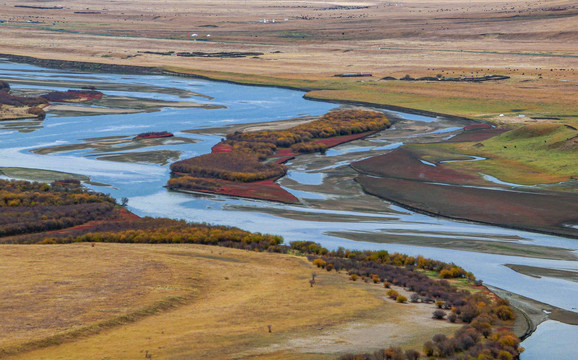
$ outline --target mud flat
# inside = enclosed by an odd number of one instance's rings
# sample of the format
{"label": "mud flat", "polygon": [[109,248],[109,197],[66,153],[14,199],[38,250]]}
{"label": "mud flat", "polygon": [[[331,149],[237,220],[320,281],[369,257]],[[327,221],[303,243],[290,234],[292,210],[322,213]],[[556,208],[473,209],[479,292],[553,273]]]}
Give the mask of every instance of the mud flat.
{"label": "mud flat", "polygon": [[14,167],[0,167],[0,176],[5,176],[9,178],[23,180],[43,182],[47,182],[49,183],[58,180],[69,179],[78,180],[85,183],[97,186],[109,186],[109,185],[90,181],[90,177],[82,175],[63,172],[48,170]]}
{"label": "mud flat", "polygon": [[188,144],[195,143],[194,139],[178,137],[146,139],[142,139],[134,140],[130,135],[128,139],[120,137],[108,138],[101,138],[85,139],[83,143],[77,144],[57,145],[33,149],[32,152],[36,154],[45,155],[64,152],[68,152],[82,150],[88,150],[92,149],[94,153],[113,152],[133,150],[168,144]]}
{"label": "mud flat", "polygon": [[3,105],[0,108],[0,121],[22,120],[27,119],[32,119],[39,117],[28,112],[32,107],[19,107]]}
{"label": "mud flat", "polygon": [[269,122],[229,125],[220,127],[188,130],[184,130],[185,133],[200,134],[225,134],[235,132],[237,131],[242,132],[265,131],[275,131],[284,130],[319,119],[319,116],[303,116],[298,118]]}
{"label": "mud flat", "polygon": [[565,270],[545,268],[532,266],[512,264],[506,264],[506,266],[517,272],[530,276],[538,278],[545,277],[549,277],[558,278],[571,281],[578,282],[578,272]]}
{"label": "mud flat", "polygon": [[162,166],[174,161],[178,160],[182,153],[181,151],[161,150],[152,151],[138,152],[131,152],[107,155],[97,157],[98,160],[122,162],[131,163],[135,163],[158,164]]}
{"label": "mud flat", "polygon": [[389,231],[384,231],[380,234],[375,232],[366,231],[350,232],[341,231],[337,232],[329,232],[328,235],[346,238],[356,241],[366,241],[380,243],[402,244],[416,246],[423,246],[435,248],[439,248],[483,253],[544,259],[561,260],[568,260],[573,261],[578,259],[573,250],[555,247],[520,244],[513,242],[474,240],[467,239],[459,236],[453,236],[434,238],[425,234],[422,236],[396,233]]}
{"label": "mud flat", "polygon": [[44,109],[52,113],[57,113],[64,116],[68,115],[77,116],[95,115],[110,114],[129,114],[141,112],[141,111],[134,109],[118,109],[97,107],[87,106],[82,106],[64,105],[61,104],[57,105],[52,105]]}
{"label": "mud flat", "polygon": [[445,185],[426,183],[418,181],[388,178],[379,178],[362,175],[356,179],[367,192],[409,208],[427,213],[456,219],[473,221],[520,229],[578,238],[578,229],[568,226],[578,224],[578,196],[573,194],[544,191],[538,193],[466,187],[455,185]]}

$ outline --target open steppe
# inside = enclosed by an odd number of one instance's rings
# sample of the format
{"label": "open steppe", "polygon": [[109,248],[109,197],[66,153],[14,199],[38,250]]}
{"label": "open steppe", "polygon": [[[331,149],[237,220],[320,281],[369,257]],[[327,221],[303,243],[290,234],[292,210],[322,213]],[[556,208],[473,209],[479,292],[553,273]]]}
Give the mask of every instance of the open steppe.
{"label": "open steppe", "polygon": [[[240,82],[287,86],[312,90],[310,97],[387,104],[489,120],[502,123],[549,121],[553,118],[575,124],[578,119],[575,106],[578,57],[575,46],[578,35],[575,25],[578,9],[574,0],[469,1],[448,0],[362,1],[331,2],[238,0],[210,3],[203,1],[165,1],[160,7],[158,1],[104,1],[97,4],[88,1],[28,2],[24,6],[36,6],[40,9],[24,7],[21,1],[9,0],[0,5],[0,45],[3,53],[50,59],[155,67]],[[480,83],[460,82],[378,80],[386,76],[401,78],[407,74],[415,78],[422,76],[466,77],[496,74],[511,76],[509,80],[489,81]],[[165,54],[172,51],[212,53],[223,52],[255,52],[264,54],[239,58],[187,57]],[[336,78],[332,75],[355,72],[373,73],[373,78]]]}

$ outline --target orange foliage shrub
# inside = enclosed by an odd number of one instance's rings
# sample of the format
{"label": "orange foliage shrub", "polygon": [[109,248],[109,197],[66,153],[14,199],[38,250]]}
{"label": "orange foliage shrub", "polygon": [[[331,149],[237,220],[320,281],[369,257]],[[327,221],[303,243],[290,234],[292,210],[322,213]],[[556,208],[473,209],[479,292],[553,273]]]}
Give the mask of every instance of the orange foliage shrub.
{"label": "orange foliage shrub", "polygon": [[407,297],[403,296],[404,295],[399,295],[398,297],[397,295],[396,302],[401,303],[406,303],[407,301]]}
{"label": "orange foliage shrub", "polygon": [[395,290],[391,289],[386,292],[387,296],[393,299],[396,299],[399,295],[399,293]]}
{"label": "orange foliage shrub", "polygon": [[267,143],[271,143],[281,147],[289,147],[294,144],[305,142],[315,138],[325,138],[362,133],[364,132],[382,130],[390,126],[390,123],[382,113],[370,111],[358,110],[346,110],[327,113],[317,120],[312,122],[300,125],[284,131],[263,131],[242,133],[238,132],[227,136],[227,140]]}
{"label": "orange foliage shrub", "polygon": [[317,266],[319,269],[319,267],[321,268],[325,268],[326,264],[326,262],[324,260],[320,259],[315,259],[313,262],[313,264]]}

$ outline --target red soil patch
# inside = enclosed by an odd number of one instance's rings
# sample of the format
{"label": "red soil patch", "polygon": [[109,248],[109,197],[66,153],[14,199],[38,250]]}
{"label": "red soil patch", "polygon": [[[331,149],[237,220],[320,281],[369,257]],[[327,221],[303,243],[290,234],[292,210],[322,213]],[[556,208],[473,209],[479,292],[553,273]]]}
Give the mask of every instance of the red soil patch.
{"label": "red soil patch", "polygon": [[223,143],[221,142],[215,145],[211,148],[213,154],[214,153],[227,153],[232,151],[233,147]]}
{"label": "red soil patch", "polygon": [[86,223],[79,225],[63,229],[52,231],[45,232],[46,235],[55,234],[65,234],[77,230],[84,230],[89,229],[101,224],[108,222],[127,222],[135,220],[140,219],[140,217],[123,207],[121,207],[116,210],[116,216],[109,220],[100,220],[90,221]]}
{"label": "red soil patch", "polygon": [[441,164],[434,166],[427,165],[418,160],[420,158],[409,149],[401,147],[389,153],[350,164],[355,170],[361,173],[380,177],[395,178],[420,181],[439,182],[458,184],[480,184],[479,177],[474,176],[451,169],[445,167]]}
{"label": "red soil patch", "polygon": [[487,124],[471,124],[473,125],[469,125],[463,128],[463,130],[467,131],[469,130],[486,129],[491,129],[492,127],[491,125]]}
{"label": "red soil patch", "polygon": [[277,150],[277,151],[274,155],[274,157],[280,156],[283,157],[293,157],[299,155],[298,153],[292,152],[294,151],[290,148],[281,148]]}
{"label": "red soil patch", "polygon": [[[511,129],[499,128],[489,128],[485,127],[481,128],[474,128],[466,129],[466,127],[463,132],[453,137],[445,142],[480,142],[501,134],[510,130]],[[472,126],[478,126],[476,125],[469,125]]]}
{"label": "red soil patch", "polygon": [[70,90],[66,91],[54,91],[47,94],[40,96],[51,102],[85,102],[93,100],[98,100],[102,99],[103,94],[98,91],[86,90]]}
{"label": "red soil patch", "polygon": [[295,156],[285,156],[283,157],[277,158],[275,161],[275,163],[280,164],[282,164],[286,162],[295,158]]}
{"label": "red soil patch", "polygon": [[118,208],[118,215],[117,220],[124,221],[131,221],[140,219],[140,216],[139,216],[135,214],[123,207],[122,206],[119,210]]}
{"label": "red soil patch", "polygon": [[220,188],[218,190],[196,189],[191,191],[214,194],[248,198],[286,203],[290,204],[299,202],[298,198],[297,198],[282,188],[275,182],[278,179],[271,179],[248,183],[234,182],[217,179],[210,179],[208,178],[203,180],[205,180],[214,184]]}

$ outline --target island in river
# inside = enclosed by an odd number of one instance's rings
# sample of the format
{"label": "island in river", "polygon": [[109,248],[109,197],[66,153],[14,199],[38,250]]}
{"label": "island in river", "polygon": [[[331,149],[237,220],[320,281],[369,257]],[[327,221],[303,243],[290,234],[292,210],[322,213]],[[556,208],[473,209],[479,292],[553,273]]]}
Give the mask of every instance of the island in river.
{"label": "island in river", "polygon": [[168,189],[179,191],[196,191],[290,203],[299,203],[298,198],[281,188],[275,181],[286,174],[287,169],[282,164],[301,154],[319,152],[323,154],[329,148],[368,136],[389,127],[390,123],[383,113],[360,110],[342,110],[328,113],[316,120],[283,130],[264,130],[244,133],[238,132],[230,134],[218,144],[212,147],[212,152],[195,158],[182,160],[170,165],[173,176],[168,183]]}

